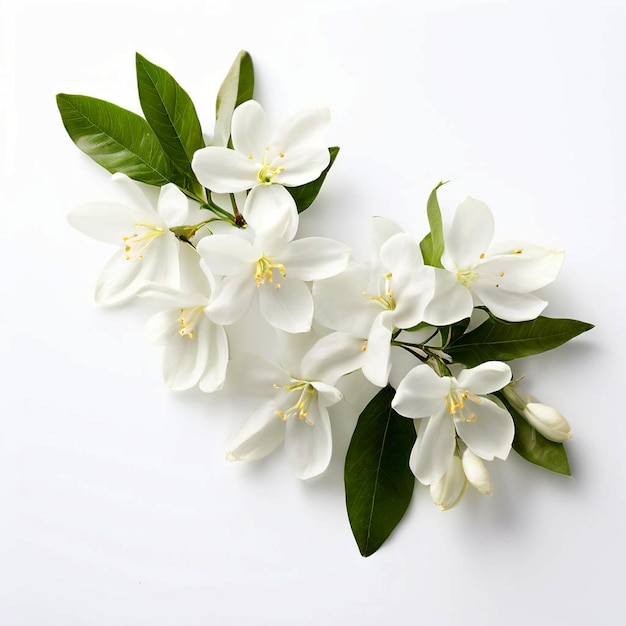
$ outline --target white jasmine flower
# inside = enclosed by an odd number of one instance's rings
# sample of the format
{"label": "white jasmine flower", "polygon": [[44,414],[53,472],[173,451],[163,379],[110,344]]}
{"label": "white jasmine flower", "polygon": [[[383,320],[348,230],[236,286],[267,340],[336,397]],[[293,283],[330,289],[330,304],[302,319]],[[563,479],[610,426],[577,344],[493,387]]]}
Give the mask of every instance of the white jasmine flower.
{"label": "white jasmine flower", "polygon": [[480,494],[489,496],[493,494],[493,485],[489,474],[483,461],[467,447],[462,454],[461,458],[462,462],[463,470],[468,481]]}
{"label": "white jasmine flower", "polygon": [[508,412],[484,396],[505,386],[512,379],[509,366],[500,362],[489,361],[473,368],[464,370],[456,377],[440,377],[426,364],[419,365],[411,370],[399,384],[391,407],[403,416],[421,420],[417,439],[410,457],[410,468],[421,483],[430,485],[439,481],[447,471],[456,446],[456,436],[460,438],[475,455],[486,460],[491,460],[495,457],[506,459],[510,450],[514,434],[514,423]]}
{"label": "white jasmine flower", "polygon": [[231,133],[233,149],[217,146],[211,146],[200,149],[193,156],[192,167],[199,181],[209,189],[219,193],[236,193],[261,186],[261,191],[271,185],[299,186],[316,179],[328,165],[330,158],[328,149],[323,145],[323,137],[329,122],[329,112],[327,108],[304,111],[292,117],[283,124],[274,135],[270,135],[266,114],[258,102],[250,100],[235,108],[232,118]]}
{"label": "white jasmine flower", "polygon": [[211,281],[199,267],[199,257],[191,246],[185,246],[181,259],[184,268],[182,289],[151,283],[141,288],[138,295],[163,310],[152,317],[146,324],[146,334],[155,344],[164,346],[163,363],[163,376],[165,385],[172,390],[186,390],[198,384],[202,391],[212,392],[220,388],[224,382],[229,353],[226,333],[223,327],[213,322],[207,312],[212,290]]}
{"label": "white jasmine flower", "polygon": [[515,409],[516,409],[523,415],[527,422],[549,440],[561,443],[570,440],[572,436],[570,424],[562,414],[554,408],[541,403],[533,396],[518,389],[516,381],[504,387],[503,392],[506,397]]}
{"label": "white jasmine flower", "polygon": [[286,455],[290,466],[297,477],[304,480],[312,478],[324,472],[330,461],[332,453],[332,437],[328,408],[342,400],[342,394],[334,385],[336,381],[335,374],[320,367],[319,359],[313,367],[307,353],[300,359],[290,354],[292,364],[279,367],[255,355],[239,355],[232,360],[228,370],[229,382],[264,400],[263,404],[255,411],[229,444],[227,459],[231,461],[248,461],[264,458],[284,442]]}
{"label": "white jasmine flower", "polygon": [[494,221],[491,211],[484,203],[469,197],[457,208],[451,227],[445,233],[445,248],[442,263],[446,271],[437,269],[435,296],[425,314],[425,320],[435,325],[445,325],[469,317],[475,304],[483,304],[497,317],[509,321],[524,321],[536,318],[548,303],[531,293],[551,283],[556,278],[563,262],[564,252],[543,248],[524,243],[515,243],[492,245],[494,230]]}
{"label": "white jasmine flower", "polygon": [[141,185],[122,174],[113,174],[113,180],[124,184],[133,202],[130,206],[108,202],[94,202],[79,206],[68,215],[68,221],[74,228],[95,239],[116,245],[120,248],[106,264],[96,284],[95,298],[98,303],[115,304],[126,301],[135,295],[140,287],[147,281],[176,287],[179,283],[179,253],[182,246],[169,227],[185,224],[189,209],[188,200],[174,184],[168,184],[161,188],[156,209],[141,190]]}
{"label": "white jasmine flower", "polygon": [[313,316],[313,301],[307,282],[332,276],[344,270],[349,262],[350,249],[343,244],[326,238],[314,237],[292,240],[298,222],[286,224],[280,220],[276,221],[269,211],[255,211],[250,214],[250,224],[256,234],[253,241],[230,235],[214,235],[204,238],[198,245],[198,251],[209,271],[224,278],[216,289],[215,296],[209,307],[210,314],[215,321],[225,325],[234,323],[246,312],[255,296],[259,298],[261,314],[273,327],[292,333],[302,333],[310,330]]}
{"label": "white jasmine flower", "polygon": [[418,243],[408,234],[394,231],[399,227],[389,220],[375,218],[372,222],[372,261],[369,267],[364,265],[354,265],[335,277],[315,283],[313,290],[316,306],[316,318],[325,326],[361,340],[360,347],[364,353],[362,366],[364,375],[374,384],[382,387],[387,384],[390,371],[391,338],[394,330],[411,328],[421,322],[427,305],[432,297],[434,289],[434,269],[424,265]]}

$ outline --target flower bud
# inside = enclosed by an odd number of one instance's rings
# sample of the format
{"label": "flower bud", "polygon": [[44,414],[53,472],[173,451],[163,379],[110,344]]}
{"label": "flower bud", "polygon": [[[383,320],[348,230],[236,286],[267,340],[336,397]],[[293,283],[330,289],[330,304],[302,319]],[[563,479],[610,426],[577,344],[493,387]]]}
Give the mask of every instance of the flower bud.
{"label": "flower bud", "polygon": [[477,491],[483,495],[493,495],[493,486],[489,474],[483,461],[468,448],[463,452],[462,459],[462,466],[467,479],[471,485],[477,489]]}
{"label": "flower bud", "polygon": [[517,383],[513,382],[503,388],[503,392],[507,399],[511,404],[513,408],[520,412],[529,424],[535,428],[538,432],[551,441],[560,442],[568,441],[572,437],[571,432],[571,428],[568,422],[559,411],[551,407],[538,402],[536,398],[529,394],[525,393],[520,394],[515,388]]}
{"label": "flower bud", "polygon": [[430,486],[430,490],[432,501],[443,510],[447,510],[457,505],[463,497],[467,488],[467,482],[463,467],[461,460],[458,456],[454,455],[446,473],[440,481]]}
{"label": "flower bud", "polygon": [[535,402],[529,402],[522,413],[529,423],[546,438],[552,441],[559,442],[565,442],[572,438],[570,424],[557,410],[549,406]]}

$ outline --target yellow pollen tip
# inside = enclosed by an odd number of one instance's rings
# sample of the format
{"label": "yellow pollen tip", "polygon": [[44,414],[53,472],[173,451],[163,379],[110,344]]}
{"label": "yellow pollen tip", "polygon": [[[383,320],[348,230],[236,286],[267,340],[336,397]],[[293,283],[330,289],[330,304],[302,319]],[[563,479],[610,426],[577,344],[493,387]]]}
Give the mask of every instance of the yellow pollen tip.
{"label": "yellow pollen tip", "polygon": [[520,254],[524,251],[521,249],[516,249],[512,251],[512,254]]}
{"label": "yellow pollen tip", "polygon": [[485,253],[481,253],[479,257],[481,259],[485,258]]}

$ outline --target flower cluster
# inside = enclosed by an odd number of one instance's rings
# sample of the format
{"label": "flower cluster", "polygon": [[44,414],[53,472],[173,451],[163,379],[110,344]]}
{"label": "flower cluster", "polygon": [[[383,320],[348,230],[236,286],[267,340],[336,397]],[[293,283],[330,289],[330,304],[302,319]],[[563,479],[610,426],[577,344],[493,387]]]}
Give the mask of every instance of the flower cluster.
{"label": "flower cluster", "polygon": [[[354,260],[346,244],[322,237],[299,237],[299,214],[313,203],[338,152],[324,143],[330,117],[328,109],[312,109],[294,115],[272,133],[261,105],[254,100],[251,57],[241,52],[218,93],[215,134],[207,146],[192,100],[169,73],[137,54],[139,96],[146,119],[91,97],[61,94],[56,98],[66,129],[78,147],[107,169],[128,194],[128,203],[99,202],[82,205],[69,213],[70,224],[85,234],[118,247],[96,282],[95,298],[102,304],[120,304],[140,297],[157,309],[146,325],[148,336],[163,349],[163,379],[169,389],[215,392],[235,381],[239,392],[253,393],[259,405],[228,445],[228,460],[251,461],[266,457],[284,443],[288,463],[297,477],[308,480],[326,471],[332,455],[332,408],[342,401],[342,379],[358,372],[378,390],[361,413],[346,458],[346,497],[351,525],[362,554],[372,554],[398,523],[410,501],[414,479],[429,487],[433,501],[445,510],[460,502],[469,484],[487,496],[494,491],[485,462],[507,458],[512,447],[530,461],[561,473],[570,473],[562,443],[570,438],[570,427],[560,413],[520,391],[507,361],[556,347],[591,327],[583,322],[542,317],[546,302],[535,293],[558,277],[564,252],[523,242],[494,242],[494,218],[487,205],[470,197],[462,201],[445,229],[435,187],[428,201],[429,232],[421,240],[381,216],[371,220],[370,254],[366,262]],[[240,320],[276,337],[280,354],[274,363],[265,355],[230,353],[231,334]],[[377,514],[362,519],[363,506]],[[388,530],[371,531],[376,520]],[[406,353],[416,360],[407,368]],[[160,188],[156,198],[149,186]]]}

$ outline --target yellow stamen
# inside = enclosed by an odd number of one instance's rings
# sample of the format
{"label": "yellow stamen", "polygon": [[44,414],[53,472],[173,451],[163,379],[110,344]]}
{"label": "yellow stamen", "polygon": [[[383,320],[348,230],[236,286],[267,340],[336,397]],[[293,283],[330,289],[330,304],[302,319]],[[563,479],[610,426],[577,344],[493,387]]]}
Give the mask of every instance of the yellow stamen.
{"label": "yellow stamen", "polygon": [[[283,278],[286,278],[286,274],[284,265],[274,261],[274,257],[263,256],[257,261],[255,274],[254,276],[257,287],[267,282],[269,283],[273,283],[273,270],[277,270]],[[276,289],[281,289],[280,284],[276,284]]]}

